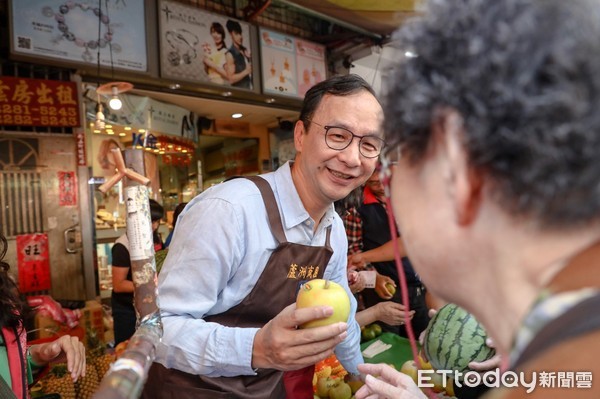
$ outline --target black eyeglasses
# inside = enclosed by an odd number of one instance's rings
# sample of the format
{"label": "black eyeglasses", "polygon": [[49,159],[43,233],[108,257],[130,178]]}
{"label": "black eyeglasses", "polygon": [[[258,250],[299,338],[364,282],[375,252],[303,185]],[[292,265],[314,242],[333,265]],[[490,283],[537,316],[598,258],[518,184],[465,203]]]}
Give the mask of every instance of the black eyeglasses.
{"label": "black eyeglasses", "polygon": [[381,162],[379,168],[379,174],[380,180],[384,187],[385,194],[388,199],[391,195],[390,185],[393,169],[397,165],[400,160],[401,156],[401,147],[402,146],[398,145],[394,148],[392,148],[384,153],[384,154],[381,158]]}
{"label": "black eyeglasses", "polygon": [[373,135],[367,135],[363,136],[357,135],[345,128],[336,126],[324,126],[311,120],[307,121],[321,127],[325,130],[325,142],[329,148],[340,151],[345,149],[350,146],[354,138],[359,138],[359,150],[360,154],[367,158],[374,158],[380,155],[381,151],[385,144],[384,140],[377,136]]}

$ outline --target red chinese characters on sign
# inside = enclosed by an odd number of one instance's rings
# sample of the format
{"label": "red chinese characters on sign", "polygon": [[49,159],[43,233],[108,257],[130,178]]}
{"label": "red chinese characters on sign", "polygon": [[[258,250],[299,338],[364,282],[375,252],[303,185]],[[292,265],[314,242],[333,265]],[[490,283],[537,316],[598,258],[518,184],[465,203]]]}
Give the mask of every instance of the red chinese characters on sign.
{"label": "red chinese characters on sign", "polygon": [[86,155],[86,151],[85,134],[83,131],[79,131],[75,133],[76,141],[76,145],[77,165],[80,166],[86,166],[87,164]]}
{"label": "red chinese characters on sign", "polygon": [[80,127],[79,105],[77,98],[77,86],[75,82],[70,82],[0,76],[0,125],[62,127]]}
{"label": "red chinese characters on sign", "polygon": [[48,240],[47,234],[30,234],[28,235],[20,235],[16,237],[17,251],[19,290],[23,293],[46,290],[51,288],[49,261]]}
{"label": "red chinese characters on sign", "polygon": [[65,172],[61,171],[58,172],[59,192],[59,206],[77,206],[77,187],[75,173],[73,172]]}

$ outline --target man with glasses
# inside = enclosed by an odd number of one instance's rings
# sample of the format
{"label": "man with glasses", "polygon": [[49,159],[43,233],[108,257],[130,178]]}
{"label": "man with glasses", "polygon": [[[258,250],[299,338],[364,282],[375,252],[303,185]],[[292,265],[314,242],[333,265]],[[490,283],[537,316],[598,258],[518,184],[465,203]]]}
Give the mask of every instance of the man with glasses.
{"label": "man with glasses", "polygon": [[[416,19],[407,21],[395,36],[400,51],[384,85],[388,90],[384,102],[386,142],[392,153],[401,155],[395,168],[387,171],[392,208],[409,257],[428,290],[442,298],[465,308],[483,324],[502,357],[501,373],[508,370],[512,373],[483,379],[484,383],[501,386],[487,391],[485,398],[600,398],[600,83],[600,3],[596,0],[464,0],[460,1],[430,0]],[[363,365],[358,368],[370,374],[355,398],[426,398],[410,377],[383,365]]]}
{"label": "man with glasses", "polygon": [[[191,201],[180,215],[169,252],[159,277],[159,292],[164,335],[157,351],[157,362],[152,366],[144,393],[144,398],[165,397],[190,398],[195,397],[278,398],[287,397],[312,397],[313,365],[334,353],[349,373],[358,373],[357,365],[363,361],[360,351],[360,330],[355,320],[356,302],[349,291],[346,277],[347,243],[343,224],[332,203],[343,198],[366,181],[373,172],[384,144],[381,131],[382,109],[371,88],[361,77],[350,75],[331,78],[316,85],[307,92],[299,118],[294,127],[295,160],[280,167],[277,171],[248,179],[238,178],[210,188]],[[304,322],[329,316],[333,310],[330,306],[295,309],[295,297],[300,284],[314,278],[328,279],[344,286],[351,298],[351,313],[347,322],[309,329],[298,329]]]}

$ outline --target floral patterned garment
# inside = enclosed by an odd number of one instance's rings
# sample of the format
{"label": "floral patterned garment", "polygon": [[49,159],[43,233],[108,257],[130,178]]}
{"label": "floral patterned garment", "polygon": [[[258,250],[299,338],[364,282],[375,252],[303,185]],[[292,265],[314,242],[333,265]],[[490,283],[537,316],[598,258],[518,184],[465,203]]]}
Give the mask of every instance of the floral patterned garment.
{"label": "floral patterned garment", "polygon": [[551,321],[557,318],[581,302],[597,294],[600,290],[593,288],[585,288],[579,290],[563,292],[558,294],[554,294],[549,290],[544,290],[533,305],[532,309],[525,318],[523,323],[516,336],[510,358],[512,364],[514,364],[533,338]]}

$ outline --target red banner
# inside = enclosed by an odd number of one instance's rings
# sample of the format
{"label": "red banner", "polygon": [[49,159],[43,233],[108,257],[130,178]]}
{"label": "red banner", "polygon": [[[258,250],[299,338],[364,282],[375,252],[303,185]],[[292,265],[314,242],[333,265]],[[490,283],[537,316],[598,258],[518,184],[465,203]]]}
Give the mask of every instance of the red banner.
{"label": "red banner", "polygon": [[20,235],[16,237],[17,251],[19,290],[23,293],[46,290],[51,289],[48,243],[48,239],[47,234],[38,234]]}
{"label": "red banner", "polygon": [[73,172],[65,172],[61,171],[58,172],[59,194],[59,206],[77,206],[77,187],[75,173]]}
{"label": "red banner", "polygon": [[77,131],[75,135],[76,139],[76,143],[77,165],[80,166],[85,166],[87,165],[86,154],[86,150],[85,133],[82,131]]}
{"label": "red banner", "polygon": [[33,126],[62,127],[80,127],[79,105],[77,99],[77,86],[75,82],[70,82],[0,76],[0,125]]}

